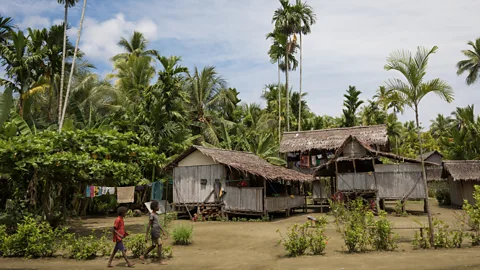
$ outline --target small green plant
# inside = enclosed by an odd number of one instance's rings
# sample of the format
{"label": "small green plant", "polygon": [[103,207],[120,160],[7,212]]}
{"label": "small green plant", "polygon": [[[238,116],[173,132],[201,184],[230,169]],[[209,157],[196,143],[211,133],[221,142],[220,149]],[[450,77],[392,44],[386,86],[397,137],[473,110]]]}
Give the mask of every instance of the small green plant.
{"label": "small green plant", "polygon": [[[460,248],[463,242],[463,239],[465,235],[461,230],[451,230],[449,225],[443,221],[435,218],[433,220],[433,227],[435,232],[434,237],[434,243],[433,247],[436,249],[443,248]],[[414,237],[412,244],[416,249],[427,249],[431,247],[428,236],[429,234],[429,228],[417,222],[417,223],[421,225],[423,233],[415,232]]]}
{"label": "small green plant", "polygon": [[193,226],[181,225],[179,225],[174,227],[172,233],[172,237],[174,241],[175,244],[180,245],[188,245],[192,243]]}
{"label": "small green plant", "polygon": [[401,201],[397,201],[395,206],[394,210],[396,214],[396,216],[404,216],[402,217],[408,216],[408,214],[405,210],[404,212],[404,207]]}
{"label": "small green plant", "polygon": [[286,237],[283,237],[279,230],[277,230],[281,238],[280,243],[283,243],[288,256],[295,257],[304,255],[309,245],[309,240],[307,236],[307,231],[310,224],[307,223],[300,225],[297,223],[292,226],[293,227],[288,227]]}
{"label": "small green plant", "polygon": [[371,232],[373,239],[373,246],[375,250],[388,251],[392,251],[398,249],[398,235],[393,232],[393,223],[389,222],[386,216],[386,212],[380,211],[378,220],[375,221]]}
{"label": "small green plant", "polygon": [[473,232],[472,231],[471,237],[473,246],[477,246],[480,245],[480,186],[475,184],[474,189],[473,197],[475,202],[472,206],[467,200],[464,200],[463,209],[465,211],[466,217],[467,222],[466,222]]}
{"label": "small green plant", "polygon": [[134,258],[138,258],[143,255],[146,251],[147,247],[147,244],[145,240],[145,236],[142,234],[138,234],[136,235],[127,237],[124,241],[125,243],[126,248],[131,251]]}
{"label": "small green plant", "polygon": [[436,190],[435,195],[435,197],[440,205],[450,205],[451,203],[450,193],[448,188],[442,188],[444,189],[440,189]]}
{"label": "small green plant", "polygon": [[326,235],[325,236],[326,224],[328,223],[325,217],[320,217],[322,218],[317,218],[317,221],[315,226],[313,229],[309,229],[307,234],[309,247],[312,253],[312,254],[317,255],[323,254],[327,244],[328,239]]}

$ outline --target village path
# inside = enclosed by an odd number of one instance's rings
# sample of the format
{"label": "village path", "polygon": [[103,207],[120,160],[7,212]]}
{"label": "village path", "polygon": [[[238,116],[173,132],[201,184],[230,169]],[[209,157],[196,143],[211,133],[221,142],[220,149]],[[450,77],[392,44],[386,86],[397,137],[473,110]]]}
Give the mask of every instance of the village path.
{"label": "village path", "polygon": [[[190,246],[174,247],[173,252],[174,258],[168,261],[168,265],[162,266],[154,264],[143,265],[137,264],[134,269],[286,269],[335,269],[342,270],[383,269],[387,270],[420,269],[443,270],[480,269],[480,248],[468,248],[444,250],[413,250],[410,243],[413,237],[414,230],[397,230],[401,241],[398,252],[372,252],[361,254],[346,254],[342,249],[343,241],[330,223],[327,230],[326,234],[330,237],[325,256],[306,256],[299,258],[285,258],[283,246],[278,244],[279,237],[277,228],[284,232],[287,227],[297,222],[302,222],[306,220],[306,214],[302,213],[287,219],[279,219],[272,222],[212,222],[194,223],[194,243]],[[80,261],[60,259],[30,259],[0,259],[0,269],[105,269],[107,261],[105,257],[90,261]],[[394,222],[396,227],[418,226],[415,221],[425,222],[426,218],[422,215],[412,215],[408,217],[388,217]],[[88,232],[93,228],[103,228],[111,225],[111,218],[96,218],[82,221],[81,227]],[[450,223],[455,220],[454,214],[455,210],[439,207],[435,204],[432,209],[435,216]],[[126,219],[127,230],[137,233],[142,233],[145,217]],[[420,212],[422,205],[418,203],[411,203],[406,207],[415,214]],[[121,269],[125,268],[125,263],[119,259],[115,259],[114,264]],[[185,220],[179,220],[178,223],[190,223]]]}

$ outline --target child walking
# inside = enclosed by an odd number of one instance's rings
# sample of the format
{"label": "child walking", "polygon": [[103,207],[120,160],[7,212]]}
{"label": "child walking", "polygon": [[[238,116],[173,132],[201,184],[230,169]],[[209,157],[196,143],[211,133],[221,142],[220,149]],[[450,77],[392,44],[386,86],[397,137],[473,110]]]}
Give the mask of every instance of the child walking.
{"label": "child walking", "polygon": [[160,225],[157,213],[156,213],[159,209],[159,202],[155,200],[151,202],[151,208],[152,212],[149,215],[149,226],[147,226],[145,241],[148,243],[148,235],[150,231],[151,238],[152,242],[152,246],[148,248],[144,255],[139,258],[145,263],[145,257],[157,246],[157,251],[159,263],[163,265],[167,263],[162,262],[162,240],[160,236],[160,231],[164,237],[166,233]]}
{"label": "child walking", "polygon": [[126,255],[126,250],[122,241],[128,234],[125,230],[124,222],[124,218],[127,212],[127,208],[123,207],[119,207],[117,210],[117,214],[118,216],[115,221],[114,223],[113,232],[113,242],[115,242],[116,243],[108,262],[108,267],[113,267],[111,263],[115,255],[118,251],[121,251],[124,258],[127,263],[128,267],[131,267],[135,264],[130,262],[129,261]]}

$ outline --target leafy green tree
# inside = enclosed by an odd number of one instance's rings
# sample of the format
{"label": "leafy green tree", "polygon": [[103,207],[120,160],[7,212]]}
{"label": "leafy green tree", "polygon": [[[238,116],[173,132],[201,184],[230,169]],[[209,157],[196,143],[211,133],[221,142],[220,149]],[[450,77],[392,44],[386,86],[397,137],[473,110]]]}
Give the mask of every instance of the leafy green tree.
{"label": "leafy green tree", "polygon": [[[419,144],[421,146],[422,142],[419,119],[419,104],[424,97],[430,93],[435,93],[441,98],[448,102],[453,101],[453,90],[447,83],[438,78],[428,81],[424,80],[428,63],[429,56],[437,51],[438,47],[434,46],[431,50],[423,47],[418,47],[414,57],[409,51],[398,51],[391,54],[387,59],[387,63],[384,68],[387,70],[395,70],[401,73],[405,78],[407,82],[397,79],[390,79],[386,84],[388,91],[398,92],[401,101],[414,110]],[[428,215],[430,238],[432,246],[434,241],[432,219],[427,198],[425,204]],[[424,179],[425,194],[428,194],[428,189],[424,164],[423,159],[421,159],[423,181]],[[419,147],[419,156],[423,156],[423,152],[422,147]]]}
{"label": "leafy green tree", "polygon": [[0,43],[5,43],[9,37],[10,33],[15,27],[13,23],[13,19],[9,17],[6,17],[0,16]]}
{"label": "leafy green tree", "polygon": [[374,101],[370,100],[368,100],[368,104],[364,105],[360,113],[360,117],[362,121],[362,124],[366,126],[371,125],[384,124],[386,120],[387,116],[387,114],[379,108],[378,103]]}
{"label": "leafy green tree", "polygon": [[344,126],[347,127],[352,127],[357,125],[357,121],[356,112],[357,110],[363,102],[359,98],[361,91],[357,90],[355,86],[349,86],[349,88],[344,96],[345,99],[343,105],[346,109],[343,109],[343,114],[345,119]]}
{"label": "leafy green tree", "polygon": [[435,120],[431,120],[430,132],[435,139],[440,139],[445,137],[447,133],[451,130],[452,126],[452,119],[448,116],[446,117],[442,114],[438,114]]}
{"label": "leafy green tree", "polygon": [[468,75],[466,79],[466,84],[470,85],[476,82],[480,77],[480,38],[476,38],[475,42],[469,41],[467,44],[471,46],[471,49],[467,50],[462,50],[462,53],[469,59],[462,60],[457,63],[457,75],[460,75],[468,71]]}

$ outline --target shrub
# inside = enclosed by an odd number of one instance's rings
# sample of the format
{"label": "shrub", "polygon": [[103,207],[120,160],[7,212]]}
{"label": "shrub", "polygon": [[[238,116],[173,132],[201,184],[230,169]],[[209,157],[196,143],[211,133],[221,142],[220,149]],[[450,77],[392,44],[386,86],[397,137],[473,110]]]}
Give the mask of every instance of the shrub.
{"label": "shrub", "polygon": [[162,215],[159,219],[160,224],[167,234],[170,233],[171,228],[174,221],[177,220],[178,216],[177,212],[169,212],[169,213]]}
{"label": "shrub", "polygon": [[172,233],[172,237],[174,241],[175,244],[180,245],[188,245],[192,243],[192,240],[193,226],[181,225],[177,225],[179,226],[174,227]]}
{"label": "shrub", "polygon": [[312,254],[317,255],[323,254],[324,251],[326,247],[328,239],[325,234],[325,232],[327,221],[325,217],[320,217],[322,218],[317,218],[317,220],[316,224],[314,228],[307,231],[307,235],[309,247],[312,253]]}
{"label": "shrub", "polygon": [[309,244],[309,240],[307,236],[307,231],[309,224],[307,223],[300,225],[297,223],[292,226],[287,228],[287,235],[285,239],[281,233],[277,230],[281,238],[280,243],[282,241],[288,256],[293,257],[304,255],[307,249]]}
{"label": "shrub", "polygon": [[14,257],[51,257],[58,250],[61,245],[61,240],[67,229],[59,229],[55,230],[46,222],[37,223],[37,221],[31,217],[24,217],[23,223],[19,224],[15,233],[10,235],[6,235],[6,227],[2,226],[3,230],[1,238],[3,243],[0,246],[3,256]]}
{"label": "shrub", "polygon": [[379,219],[375,221],[374,226],[372,229],[371,233],[373,237],[373,246],[375,250],[392,251],[398,248],[397,241],[398,243],[398,235],[394,233],[392,228],[393,224],[389,222],[384,211],[379,212]]}
{"label": "shrub", "polygon": [[127,237],[124,241],[126,247],[131,251],[134,258],[138,258],[144,254],[147,248],[147,244],[145,240],[145,236],[142,234],[138,234],[136,235]]}
{"label": "shrub", "polygon": [[[465,234],[460,230],[449,230],[450,226],[443,221],[435,218],[433,218],[434,239],[434,243],[433,247],[436,249],[441,248],[460,248],[462,244]],[[427,249],[431,247],[429,240],[429,228],[423,225],[423,235],[415,231],[414,238],[412,245],[416,248]]]}
{"label": "shrub", "polygon": [[441,205],[450,205],[451,203],[450,193],[448,188],[444,188],[436,190],[435,195],[436,198],[440,206]]}
{"label": "shrub", "polygon": [[397,201],[395,206],[394,210],[397,216],[408,216],[408,214],[404,209],[403,205],[401,201]]}
{"label": "shrub", "polygon": [[105,230],[103,235],[100,239],[95,236],[95,231],[92,231],[92,234],[88,236],[79,236],[74,234],[70,234],[65,238],[64,247],[67,252],[67,256],[78,260],[82,260],[93,259],[98,256],[103,256],[108,254],[109,246],[107,241],[107,235],[110,234],[108,230]]}
{"label": "shrub", "polygon": [[480,188],[479,184],[474,186],[475,189],[473,195],[473,197],[475,202],[472,206],[467,200],[464,200],[463,209],[464,210],[467,217],[469,227],[471,228],[473,232],[471,235],[472,241],[472,245],[476,246],[480,244]]}

